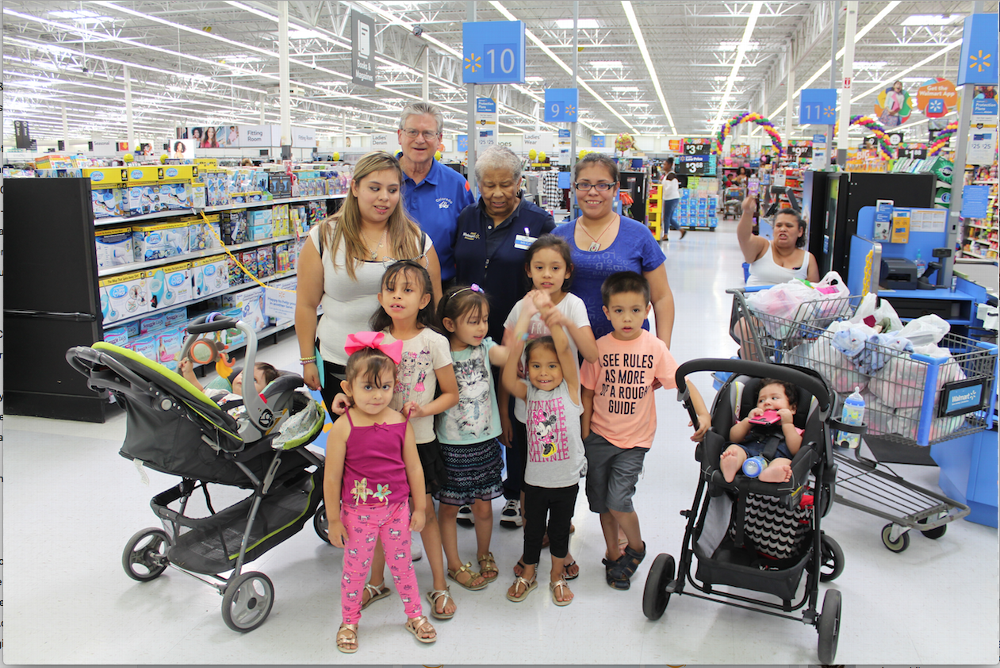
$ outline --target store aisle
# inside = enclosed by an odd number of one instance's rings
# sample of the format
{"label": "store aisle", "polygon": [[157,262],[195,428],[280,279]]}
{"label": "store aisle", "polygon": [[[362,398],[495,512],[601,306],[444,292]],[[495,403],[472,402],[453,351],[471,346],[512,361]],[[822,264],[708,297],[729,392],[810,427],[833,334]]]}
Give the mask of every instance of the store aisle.
{"label": "store aisle", "polygon": [[[657,398],[659,427],[635,498],[649,552],[627,592],[612,591],[604,582],[600,526],[581,493],[570,547],[582,573],[572,584],[577,598],[569,607],[555,607],[544,583],[520,605],[505,600],[511,567],[521,553],[521,532],[495,528],[493,546],[502,577],[483,591],[470,592],[451,584],[459,609],[454,620],[435,622],[440,637],[436,645],[421,646],[403,628],[402,606],[395,593],[366,610],[359,631],[360,652],[348,658],[336,652],[334,638],[339,622],[341,551],[319,541],[310,526],[251,565],[274,581],[276,602],[269,620],[256,631],[242,636],[227,629],[220,616],[221,597],[208,587],[172,569],[151,583],[137,584],[122,572],[121,551],[132,533],[157,524],[149,507],[149,498],[176,483],[175,478],[151,472],[146,486],[133,466],[117,454],[125,427],[120,416],[101,426],[8,416],[4,437],[4,661],[8,664],[468,664],[798,664],[817,664],[817,635],[814,627],[685,596],[672,598],[663,619],[652,623],[641,614],[642,589],[650,564],[658,552],[679,553],[684,521],[678,512],[690,506],[698,478],[690,427],[673,391],[660,391]],[[895,555],[881,545],[882,519],[847,507],[834,507],[823,528],[842,545],[847,569],[832,585],[844,594],[838,664],[995,664],[998,643],[997,530],[959,520],[937,542],[914,533],[909,550]],[[734,222],[726,221],[716,233],[693,232],[666,245],[668,273],[677,304],[672,351],[679,360],[733,355],[737,346],[727,335],[731,298],[724,289],[743,280]],[[278,345],[265,347],[260,357],[286,369],[298,368],[295,338],[287,334]],[[936,489],[936,469],[892,467],[909,480]],[[473,530],[458,529],[463,557],[474,559]],[[431,588],[426,558],[415,565],[422,589]],[[692,378],[709,402],[713,396],[710,377]],[[493,505],[498,516],[503,499]]]}

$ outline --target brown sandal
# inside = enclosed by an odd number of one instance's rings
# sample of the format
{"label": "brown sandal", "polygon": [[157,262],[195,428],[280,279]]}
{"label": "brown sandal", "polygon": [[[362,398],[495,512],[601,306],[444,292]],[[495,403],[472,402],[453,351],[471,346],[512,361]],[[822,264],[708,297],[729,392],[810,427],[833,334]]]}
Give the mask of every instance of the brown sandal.
{"label": "brown sandal", "polygon": [[[477,585],[471,584],[476,580],[483,577],[480,573],[472,570],[470,562],[455,570],[447,569],[447,576],[461,586],[472,591],[477,591],[483,589],[488,585],[489,581],[484,581]],[[464,572],[470,577],[464,582],[458,579],[458,576]]]}

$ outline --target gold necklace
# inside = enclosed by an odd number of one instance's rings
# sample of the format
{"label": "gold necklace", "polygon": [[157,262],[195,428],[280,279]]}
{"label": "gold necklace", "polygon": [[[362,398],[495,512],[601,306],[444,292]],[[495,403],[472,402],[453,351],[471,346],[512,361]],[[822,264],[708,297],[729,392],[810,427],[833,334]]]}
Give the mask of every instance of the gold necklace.
{"label": "gold necklace", "polygon": [[586,228],[586,226],[581,222],[580,227],[584,232],[592,241],[591,245],[587,248],[589,252],[595,252],[599,250],[601,246],[600,241],[617,219],[617,214],[604,229],[598,237],[593,237]]}

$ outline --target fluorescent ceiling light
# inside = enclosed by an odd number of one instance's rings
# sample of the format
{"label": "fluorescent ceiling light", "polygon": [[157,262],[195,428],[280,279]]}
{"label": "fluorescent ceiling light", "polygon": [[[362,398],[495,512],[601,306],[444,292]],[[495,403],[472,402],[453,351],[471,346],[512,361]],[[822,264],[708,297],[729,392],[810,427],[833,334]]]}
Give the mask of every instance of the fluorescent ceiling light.
{"label": "fluorescent ceiling light", "polygon": [[664,113],[672,131],[676,133],[676,128],[663,94],[658,75],[646,46],[645,40],[630,1],[622,0],[622,6],[630,25],[649,75],[654,87],[657,97],[661,104]]}
{"label": "fluorescent ceiling light", "polygon": [[754,2],[750,13],[748,17],[743,36],[737,49],[732,69],[725,86],[725,90],[721,99],[718,112],[717,112],[712,126],[717,126],[720,122],[723,111],[729,101],[730,96],[740,68],[744,59],[745,54],[748,45],[752,43],[750,40],[758,17],[760,12],[762,2]]}
{"label": "fluorescent ceiling light", "polygon": [[913,15],[909,16],[902,21],[900,25],[909,26],[948,25],[962,18],[961,14],[952,14],[948,16],[937,14],[935,15]]}
{"label": "fluorescent ceiling light", "polygon": [[884,67],[888,64],[887,61],[855,61],[852,65],[856,68],[880,68]]}
{"label": "fluorescent ceiling light", "polygon": [[[723,81],[727,81],[731,78],[728,76],[714,76],[714,80],[722,82]],[[733,81],[737,82],[744,81],[746,77],[740,76],[735,76],[737,77],[732,77]]]}
{"label": "fluorescent ceiling light", "polygon": [[305,39],[318,38],[322,37],[322,34],[316,31],[299,28],[288,30],[288,37],[291,39]]}
{"label": "fluorescent ceiling light", "polygon": [[544,77],[538,76],[526,76],[525,81],[529,83],[540,83],[544,82]]}
{"label": "fluorescent ceiling light", "polygon": [[615,92],[639,92],[641,88],[634,86],[612,86],[611,90]]}
{"label": "fluorescent ceiling light", "polygon": [[623,67],[622,61],[606,60],[591,60],[588,64],[595,68],[618,69]]}
{"label": "fluorescent ceiling light", "polygon": [[57,10],[48,12],[48,16],[64,19],[71,19],[94,18],[98,16],[96,13],[86,10]]}
{"label": "fluorescent ceiling light", "polygon": [[[577,19],[577,29],[596,29],[600,27],[596,19]],[[573,19],[561,19],[555,21],[557,27],[561,29],[573,29]]]}

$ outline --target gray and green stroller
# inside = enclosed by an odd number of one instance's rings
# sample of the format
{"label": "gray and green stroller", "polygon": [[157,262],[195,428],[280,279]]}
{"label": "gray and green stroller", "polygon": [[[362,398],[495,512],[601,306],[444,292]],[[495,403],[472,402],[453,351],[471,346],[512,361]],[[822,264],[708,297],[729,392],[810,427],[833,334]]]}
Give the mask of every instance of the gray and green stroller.
{"label": "gray and green stroller", "polygon": [[[164,528],[146,528],[132,536],[123,552],[123,566],[129,577],[141,582],[157,579],[169,565],[210,585],[223,596],[222,616],[232,630],[250,632],[265,621],[273,604],[273,584],[264,573],[243,570],[245,565],[300,531],[322,502],[323,457],[305,447],[322,433],[324,408],[304,390],[300,375],[281,374],[258,395],[251,377],[244,385],[241,410],[232,410],[233,402],[221,407],[179,374],[128,349],[98,341],[91,347],[71,347],[66,360],[88,379],[88,387],[120,404],[127,413],[127,433],[119,454],[138,466],[181,477],[181,483],[153,497],[151,506]],[[246,335],[246,368],[253,370],[257,348],[256,334],[247,324],[213,314],[193,320],[180,359],[184,359],[202,334],[237,328]],[[251,490],[249,495],[221,510],[214,510],[209,485]],[[200,489],[205,501],[189,505],[193,494]]]}

